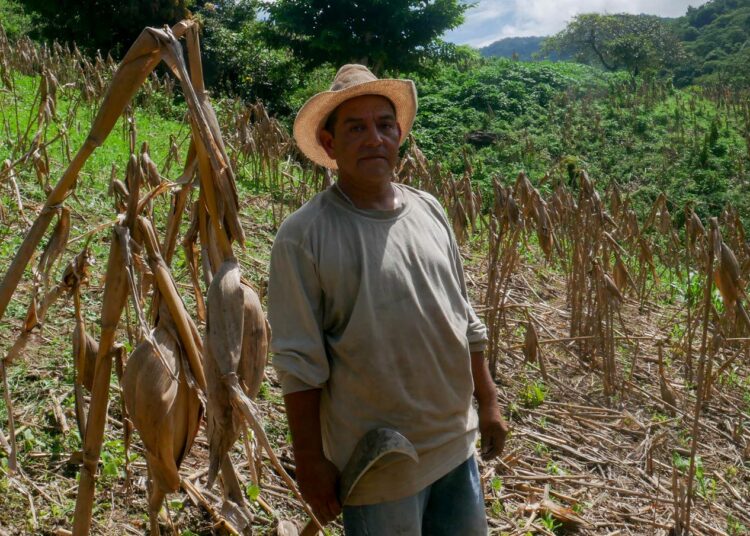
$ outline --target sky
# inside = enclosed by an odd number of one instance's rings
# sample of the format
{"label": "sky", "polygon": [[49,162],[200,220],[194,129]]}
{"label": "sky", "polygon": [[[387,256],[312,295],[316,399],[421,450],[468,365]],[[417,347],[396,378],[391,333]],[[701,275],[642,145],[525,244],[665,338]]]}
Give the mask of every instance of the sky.
{"label": "sky", "polygon": [[540,36],[552,35],[563,29],[568,21],[580,13],[612,13],[651,14],[666,17],[676,17],[684,15],[690,5],[696,7],[703,4],[708,0],[473,0],[477,4],[466,12],[464,24],[456,29],[445,34],[443,39],[458,44],[468,44],[475,47],[482,47],[505,37]]}

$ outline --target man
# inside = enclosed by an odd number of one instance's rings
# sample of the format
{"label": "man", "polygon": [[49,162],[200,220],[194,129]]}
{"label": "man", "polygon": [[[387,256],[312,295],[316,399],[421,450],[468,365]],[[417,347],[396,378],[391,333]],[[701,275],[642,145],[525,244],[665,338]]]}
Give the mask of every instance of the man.
{"label": "man", "polygon": [[[279,374],[291,433],[300,490],[323,523],[335,518],[342,509],[336,494],[337,478],[358,440],[371,429],[385,427],[399,431],[415,445],[420,462],[403,459],[376,464],[355,486],[343,508],[346,535],[440,534],[451,535],[479,535],[487,532],[483,498],[474,454],[477,426],[481,433],[483,458],[491,459],[501,452],[508,431],[497,404],[496,391],[483,356],[487,333],[468,301],[459,251],[443,209],[431,195],[393,182],[399,147],[413,125],[417,103],[415,86],[410,80],[379,80],[362,65],[344,65],[336,75],[331,90],[314,96],[302,107],[295,121],[294,134],[300,150],[316,163],[338,171],[338,181],[287,218],[279,230],[272,250],[268,302],[275,366]],[[477,400],[478,416],[472,406],[472,392]]]}

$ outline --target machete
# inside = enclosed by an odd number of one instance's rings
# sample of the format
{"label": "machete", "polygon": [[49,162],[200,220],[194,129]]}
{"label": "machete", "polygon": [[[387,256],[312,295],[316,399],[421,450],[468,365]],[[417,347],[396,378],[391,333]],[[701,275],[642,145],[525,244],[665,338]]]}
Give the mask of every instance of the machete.
{"label": "machete", "polygon": [[[343,505],[354,487],[364,475],[375,463],[387,455],[396,454],[405,456],[418,463],[418,455],[412,443],[405,437],[397,431],[386,428],[376,428],[366,433],[357,443],[347,463],[341,473],[339,484],[339,503]],[[307,523],[299,536],[314,536],[319,533],[316,524],[312,520]]]}

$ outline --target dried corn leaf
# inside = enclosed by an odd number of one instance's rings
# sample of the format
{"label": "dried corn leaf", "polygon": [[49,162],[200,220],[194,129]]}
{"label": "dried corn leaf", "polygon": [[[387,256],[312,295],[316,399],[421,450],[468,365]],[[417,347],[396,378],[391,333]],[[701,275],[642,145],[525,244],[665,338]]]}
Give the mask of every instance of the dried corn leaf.
{"label": "dried corn leaf", "polygon": [[37,269],[38,273],[42,275],[46,287],[50,272],[59,256],[64,251],[68,241],[70,230],[70,210],[62,206],[60,210],[58,221],[42,254],[38,263]]}
{"label": "dried corn leaf", "polygon": [[615,262],[614,269],[614,281],[618,289],[622,292],[627,288],[628,282],[632,279],[621,257],[618,255]]}
{"label": "dried corn leaf", "polygon": [[591,524],[577,514],[571,509],[561,505],[545,497],[542,501],[535,503],[526,505],[523,509],[527,512],[539,512],[544,515],[549,515],[553,517],[562,524],[570,529],[579,528],[594,528]]}
{"label": "dried corn leaf", "polygon": [[523,351],[526,362],[536,363],[538,359],[539,348],[538,335],[533,322],[528,321],[524,340]]}

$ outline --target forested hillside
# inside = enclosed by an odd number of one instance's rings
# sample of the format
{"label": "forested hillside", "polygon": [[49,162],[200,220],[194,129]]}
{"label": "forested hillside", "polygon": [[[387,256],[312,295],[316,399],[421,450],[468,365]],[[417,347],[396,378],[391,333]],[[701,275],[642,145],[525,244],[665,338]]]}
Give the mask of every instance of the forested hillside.
{"label": "forested hillside", "polygon": [[532,61],[533,55],[539,51],[544,37],[530,36],[532,37],[509,37],[501,39],[479,49],[482,57],[502,57],[520,60],[521,61]]}
{"label": "forested hillside", "polygon": [[719,84],[728,84],[747,87],[750,83],[750,0],[712,0],[697,8],[689,8],[686,15],[675,20],[674,24],[677,32],[691,56],[685,68],[680,71],[678,78],[680,80]]}

